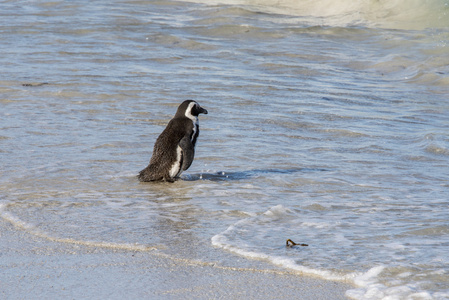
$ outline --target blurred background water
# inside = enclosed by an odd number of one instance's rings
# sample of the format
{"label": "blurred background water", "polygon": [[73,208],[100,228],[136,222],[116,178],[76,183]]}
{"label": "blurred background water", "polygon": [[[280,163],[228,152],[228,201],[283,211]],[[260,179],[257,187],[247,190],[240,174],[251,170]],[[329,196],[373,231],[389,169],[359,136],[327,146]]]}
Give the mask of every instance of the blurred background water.
{"label": "blurred background water", "polygon": [[[106,243],[132,249],[150,246],[170,255],[240,266],[245,260],[258,259],[305,274],[354,284],[346,296],[357,299],[444,299],[449,298],[448,262],[449,230],[448,221],[449,93],[449,10],[447,1],[305,1],[149,1],[38,1],[2,1],[0,15],[0,129],[0,215],[31,233],[64,242]],[[200,117],[200,134],[194,163],[176,184],[139,183],[135,175],[148,164],[155,140],[184,99],[196,99],[210,114]],[[287,237],[310,247],[284,248]]]}

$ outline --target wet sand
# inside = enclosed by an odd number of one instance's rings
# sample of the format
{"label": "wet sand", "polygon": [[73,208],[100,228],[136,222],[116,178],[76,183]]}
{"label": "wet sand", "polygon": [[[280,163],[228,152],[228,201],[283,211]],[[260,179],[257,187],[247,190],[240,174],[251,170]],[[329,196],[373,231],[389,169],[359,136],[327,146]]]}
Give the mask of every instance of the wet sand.
{"label": "wet sand", "polygon": [[305,277],[279,269],[264,268],[264,262],[254,261],[254,268],[234,268],[212,263],[184,260],[155,251],[137,252],[55,242],[30,234],[15,227],[3,218],[0,222],[0,295],[2,299],[47,299],[52,298],[117,299],[125,297],[129,299],[145,298],[150,299],[214,299],[218,298],[233,299],[238,298],[257,299],[346,299],[343,293],[352,286],[346,284]]}

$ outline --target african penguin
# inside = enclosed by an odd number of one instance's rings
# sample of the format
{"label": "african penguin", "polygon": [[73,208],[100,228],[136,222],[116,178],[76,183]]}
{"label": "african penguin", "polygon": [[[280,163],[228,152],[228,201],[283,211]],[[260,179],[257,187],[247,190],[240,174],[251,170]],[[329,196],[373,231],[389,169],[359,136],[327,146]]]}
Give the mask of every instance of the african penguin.
{"label": "african penguin", "polygon": [[153,153],[148,166],[140,172],[138,176],[139,180],[144,182],[153,181],[164,181],[173,182],[179,177],[181,173],[189,168],[194,158],[194,152],[196,141],[199,135],[198,115],[201,113],[208,114],[207,110],[203,108],[194,100],[185,100],[178,108],[174,118],[170,120],[164,131],[160,134],[155,143]]}

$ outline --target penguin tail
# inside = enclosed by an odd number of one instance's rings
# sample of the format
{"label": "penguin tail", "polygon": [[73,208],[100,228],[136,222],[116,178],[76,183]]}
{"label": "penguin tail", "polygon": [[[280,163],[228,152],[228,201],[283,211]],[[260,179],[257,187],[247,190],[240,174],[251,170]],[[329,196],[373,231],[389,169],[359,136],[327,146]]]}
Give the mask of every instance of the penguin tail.
{"label": "penguin tail", "polygon": [[138,176],[137,176],[140,182],[147,182],[156,181],[160,181],[164,178],[162,176],[158,176],[152,172],[151,171],[149,167],[146,168],[139,172]]}

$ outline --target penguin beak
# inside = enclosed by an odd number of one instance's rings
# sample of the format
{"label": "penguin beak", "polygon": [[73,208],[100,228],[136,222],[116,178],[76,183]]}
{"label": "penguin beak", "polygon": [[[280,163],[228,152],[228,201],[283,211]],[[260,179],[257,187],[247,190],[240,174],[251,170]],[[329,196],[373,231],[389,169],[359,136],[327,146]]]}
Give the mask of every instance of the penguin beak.
{"label": "penguin beak", "polygon": [[208,114],[208,111],[205,109],[201,107],[200,106],[199,113]]}

